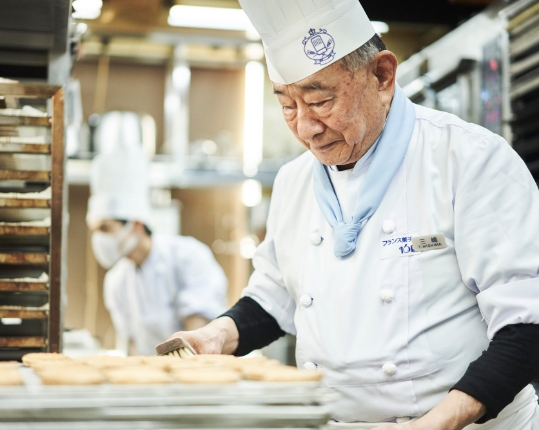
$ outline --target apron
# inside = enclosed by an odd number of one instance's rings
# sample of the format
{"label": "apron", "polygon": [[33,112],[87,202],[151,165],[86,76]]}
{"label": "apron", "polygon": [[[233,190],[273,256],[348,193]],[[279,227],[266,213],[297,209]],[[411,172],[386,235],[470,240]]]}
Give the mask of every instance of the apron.
{"label": "apron", "polygon": [[[498,417],[483,424],[472,424],[467,426],[462,430],[539,430],[539,407],[535,391],[531,385],[527,385],[515,398],[513,402],[501,411]],[[322,429],[327,430],[349,429],[350,430],[371,430],[379,426],[390,423],[351,423],[329,422]],[[399,418],[397,423],[405,425],[412,423],[420,418]]]}

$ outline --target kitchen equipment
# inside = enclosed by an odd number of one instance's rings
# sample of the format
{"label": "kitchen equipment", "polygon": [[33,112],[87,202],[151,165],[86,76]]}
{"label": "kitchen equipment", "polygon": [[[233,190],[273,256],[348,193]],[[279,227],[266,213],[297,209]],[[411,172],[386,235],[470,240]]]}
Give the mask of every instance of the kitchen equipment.
{"label": "kitchen equipment", "polygon": [[56,86],[10,82],[1,82],[0,95],[4,109],[0,109],[0,360],[19,360],[25,353],[42,351],[59,352],[61,348],[62,318],[61,314],[62,250],[64,206],[64,125],[63,88]]}

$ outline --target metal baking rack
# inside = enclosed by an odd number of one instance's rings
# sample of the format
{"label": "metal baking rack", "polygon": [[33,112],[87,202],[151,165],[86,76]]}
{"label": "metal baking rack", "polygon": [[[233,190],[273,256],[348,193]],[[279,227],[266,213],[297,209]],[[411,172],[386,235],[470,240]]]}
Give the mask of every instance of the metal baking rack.
{"label": "metal baking rack", "polygon": [[64,103],[62,86],[15,83],[0,83],[0,360],[20,359],[25,353],[42,351],[59,352],[61,348],[61,302],[63,215],[64,211]]}
{"label": "metal baking rack", "polygon": [[332,417],[332,408],[337,395],[317,382],[307,383],[267,383],[255,381],[244,381],[231,385],[190,385],[180,384],[158,385],[115,385],[105,384],[94,386],[44,386],[30,368],[20,368],[26,386],[0,388],[0,430],[33,429],[38,430],[59,429],[171,429],[251,429],[320,428]]}

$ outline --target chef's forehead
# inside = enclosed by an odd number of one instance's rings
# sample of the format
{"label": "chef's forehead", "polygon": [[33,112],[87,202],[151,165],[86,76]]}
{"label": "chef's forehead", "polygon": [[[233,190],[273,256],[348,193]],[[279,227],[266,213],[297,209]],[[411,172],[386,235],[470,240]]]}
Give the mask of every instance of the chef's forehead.
{"label": "chef's forehead", "polygon": [[335,90],[335,86],[327,82],[320,80],[310,80],[306,79],[297,83],[289,84],[281,84],[273,82],[273,90],[274,94],[281,95],[288,95],[290,90],[302,92],[330,92]]}

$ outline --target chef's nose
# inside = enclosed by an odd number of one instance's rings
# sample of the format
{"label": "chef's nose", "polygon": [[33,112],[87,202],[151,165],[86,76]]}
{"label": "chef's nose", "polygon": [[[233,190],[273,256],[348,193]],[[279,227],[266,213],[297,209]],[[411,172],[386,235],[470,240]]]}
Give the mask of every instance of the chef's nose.
{"label": "chef's nose", "polygon": [[324,132],[326,126],[316,118],[308,108],[304,107],[298,108],[297,121],[297,132],[299,137],[305,142],[310,143],[315,136],[319,134]]}

